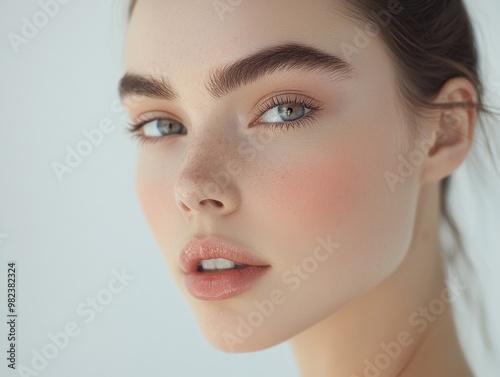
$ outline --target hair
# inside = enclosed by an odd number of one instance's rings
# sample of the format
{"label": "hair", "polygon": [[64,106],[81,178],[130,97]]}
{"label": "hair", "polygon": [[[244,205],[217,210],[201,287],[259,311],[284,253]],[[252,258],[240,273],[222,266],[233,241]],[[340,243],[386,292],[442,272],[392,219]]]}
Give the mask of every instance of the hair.
{"label": "hair", "polygon": [[[380,26],[379,36],[385,44],[391,57],[395,64],[398,89],[405,105],[403,111],[410,120],[422,115],[424,110],[447,109],[458,107],[474,108],[477,112],[477,127],[485,134],[482,118],[486,115],[494,115],[493,111],[487,108],[484,102],[484,89],[479,73],[478,51],[473,28],[468,12],[462,0],[441,0],[437,1],[419,0],[356,0],[338,0],[337,8],[346,16],[365,24],[374,23]],[[453,245],[444,257],[453,262],[460,255],[470,269],[475,270],[471,260],[466,252],[463,239],[460,233],[459,228],[450,211],[448,199],[452,174],[440,181],[440,211],[445,224],[451,232]],[[476,92],[476,102],[437,104],[433,101],[446,81],[456,77],[464,77],[471,82]],[[484,308],[479,307],[483,337],[490,350],[491,342],[485,329],[485,318]],[[392,15],[388,23],[382,24],[379,16],[397,7],[398,13]],[[129,20],[132,16],[137,0],[130,0],[128,12]],[[484,144],[490,157],[494,161],[491,146],[486,138]],[[418,130],[414,128],[408,131],[414,136]]]}

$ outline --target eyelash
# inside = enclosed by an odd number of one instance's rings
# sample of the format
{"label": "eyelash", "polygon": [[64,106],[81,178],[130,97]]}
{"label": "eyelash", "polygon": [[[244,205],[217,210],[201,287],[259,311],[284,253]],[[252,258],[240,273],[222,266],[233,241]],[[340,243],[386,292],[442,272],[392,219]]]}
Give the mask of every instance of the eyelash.
{"label": "eyelash", "polygon": [[[262,123],[254,122],[252,126],[261,124],[264,125],[264,129],[272,128],[274,130],[280,128],[280,130],[300,127],[304,127],[308,125],[312,125],[316,119],[316,112],[322,110],[322,107],[316,102],[310,99],[304,98],[300,98],[296,94],[294,98],[287,94],[273,97],[261,105],[257,110],[259,119],[268,111],[278,106],[286,104],[301,105],[311,110],[298,120],[288,122]],[[146,144],[155,143],[164,137],[147,137],[141,134],[140,129],[148,123],[155,120],[167,120],[171,118],[164,118],[151,116],[140,123],[129,123],[128,125],[127,132],[131,133],[133,139],[138,139],[139,144]]]}

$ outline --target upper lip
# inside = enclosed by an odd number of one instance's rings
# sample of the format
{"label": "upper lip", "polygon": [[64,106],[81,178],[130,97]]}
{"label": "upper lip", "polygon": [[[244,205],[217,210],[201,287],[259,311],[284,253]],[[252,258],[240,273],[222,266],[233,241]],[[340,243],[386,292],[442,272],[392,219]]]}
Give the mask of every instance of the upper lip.
{"label": "upper lip", "polygon": [[194,238],[187,242],[183,248],[179,256],[179,263],[181,268],[185,273],[189,273],[197,271],[199,263],[203,260],[218,258],[224,258],[232,261],[238,263],[255,266],[267,266],[269,265],[249,252],[242,249],[237,245],[231,242],[221,240],[221,239],[214,236],[209,236],[204,238]]}

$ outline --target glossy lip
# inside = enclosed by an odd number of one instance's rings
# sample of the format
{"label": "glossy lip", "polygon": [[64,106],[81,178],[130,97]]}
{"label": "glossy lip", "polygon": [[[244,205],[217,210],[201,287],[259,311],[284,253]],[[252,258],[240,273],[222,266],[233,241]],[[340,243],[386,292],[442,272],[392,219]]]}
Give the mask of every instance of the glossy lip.
{"label": "glossy lip", "polygon": [[[211,236],[201,239],[194,238],[187,243],[182,250],[179,256],[179,263],[183,272],[185,273],[185,280],[186,288],[192,296],[198,299],[206,301],[220,300],[233,297],[247,290],[268,271],[270,265],[234,244],[221,240],[215,236]],[[224,258],[234,262],[247,265],[246,267],[239,269],[232,269],[214,272],[206,272],[198,271],[198,266],[201,261],[205,259],[212,259],[214,258]]]}
{"label": "glossy lip", "polygon": [[224,258],[232,261],[236,263],[244,264],[250,266],[256,266],[267,267],[269,265],[257,257],[235,245],[222,240],[214,236],[211,236],[201,239],[192,238],[183,248],[179,256],[179,263],[183,272],[187,274],[197,272],[197,269],[200,262],[205,259]]}

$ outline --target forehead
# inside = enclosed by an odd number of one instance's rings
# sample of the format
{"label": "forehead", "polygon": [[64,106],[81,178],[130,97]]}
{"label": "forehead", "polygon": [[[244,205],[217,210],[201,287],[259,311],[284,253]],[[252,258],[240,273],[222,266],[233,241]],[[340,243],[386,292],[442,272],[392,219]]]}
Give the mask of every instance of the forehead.
{"label": "forehead", "polygon": [[[123,71],[127,72],[164,78],[175,88],[182,104],[191,109],[212,104],[213,100],[207,92],[206,84],[211,72],[250,55],[266,47],[284,45],[296,43],[311,46],[344,59],[351,65],[356,73],[356,80],[349,83],[351,96],[361,103],[372,101],[374,93],[388,97],[395,95],[395,68],[385,45],[378,35],[360,37],[366,25],[347,18],[339,10],[334,0],[251,0],[224,0],[210,1],[188,0],[139,0],[131,19],[126,40]],[[288,79],[292,85],[298,76],[290,74]],[[273,80],[286,80],[278,75]],[[224,4],[220,8],[214,4]]]}
{"label": "forehead", "polygon": [[178,62],[182,62],[182,68],[205,66],[216,66],[239,58],[266,45],[275,45],[281,42],[301,42],[318,46],[340,54],[341,42],[350,42],[354,24],[338,13],[332,0],[280,0],[266,1],[262,0],[242,1],[233,0],[207,1],[191,0],[175,1],[153,0],[141,0],[137,4],[129,25],[125,51],[125,67],[130,70],[162,70],[168,67],[175,69]]}

